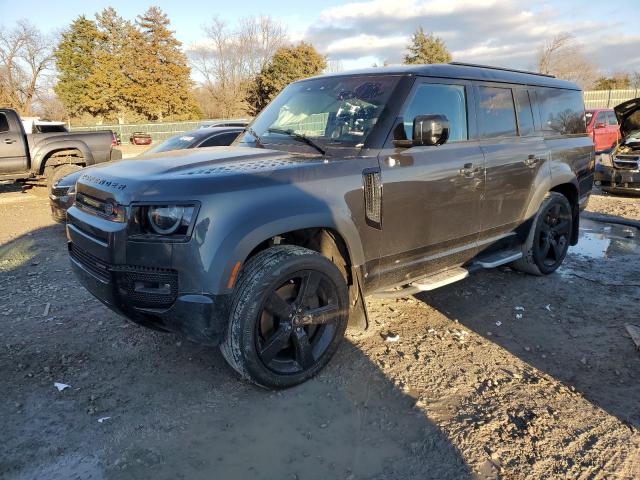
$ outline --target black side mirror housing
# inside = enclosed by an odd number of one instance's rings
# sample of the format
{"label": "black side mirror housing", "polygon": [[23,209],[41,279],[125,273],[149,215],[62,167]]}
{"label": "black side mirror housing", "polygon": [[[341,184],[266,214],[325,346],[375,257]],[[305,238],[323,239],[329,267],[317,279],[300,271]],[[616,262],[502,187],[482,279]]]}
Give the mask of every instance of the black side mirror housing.
{"label": "black side mirror housing", "polygon": [[444,144],[449,139],[449,122],[446,115],[419,115],[414,118],[413,123],[413,135],[412,142],[414,146],[435,146]]}

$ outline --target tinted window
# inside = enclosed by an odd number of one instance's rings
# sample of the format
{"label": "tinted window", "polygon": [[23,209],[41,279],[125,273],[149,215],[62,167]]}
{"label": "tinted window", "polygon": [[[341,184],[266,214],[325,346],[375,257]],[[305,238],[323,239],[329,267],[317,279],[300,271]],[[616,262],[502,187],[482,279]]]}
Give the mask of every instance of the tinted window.
{"label": "tinted window", "polygon": [[0,113],[0,132],[10,131],[9,130],[9,126],[7,118],[5,114],[4,113]]}
{"label": "tinted window", "polygon": [[519,131],[520,135],[530,135],[534,130],[533,115],[528,91],[523,89],[514,90],[514,93]]}
{"label": "tinted window", "polygon": [[[538,97],[543,129],[563,134],[577,134],[586,132],[586,128],[584,118],[584,105],[581,91],[556,89],[552,88],[538,88]],[[595,122],[600,122],[597,118]]]}
{"label": "tinted window", "polygon": [[145,153],[158,153],[172,150],[176,150],[190,148],[193,143],[194,143],[195,137],[191,135],[187,134],[181,134],[170,138],[161,143],[154,147],[146,151]]}
{"label": "tinted window", "polygon": [[596,117],[596,120],[594,125],[597,124],[602,124],[606,125],[606,116],[605,112],[599,112]]}
{"label": "tinted window", "polygon": [[608,125],[613,126],[617,126],[618,124],[617,119],[614,112],[607,112],[607,121]]}
{"label": "tinted window", "polygon": [[481,135],[486,138],[492,138],[504,136],[513,136],[517,135],[514,105],[511,89],[507,88],[486,87],[482,86],[479,89],[479,113],[478,117],[479,121]]}
{"label": "tinted window", "polygon": [[222,146],[227,146],[231,144],[239,134],[239,132],[232,132],[228,133],[218,134],[207,139],[199,145],[199,147]]}
{"label": "tinted window", "polygon": [[416,90],[403,116],[405,131],[408,139],[412,139],[413,119],[418,115],[441,114],[446,115],[450,128],[449,141],[458,141],[467,139],[467,122],[465,92],[464,86],[458,85],[432,84],[422,84]]}

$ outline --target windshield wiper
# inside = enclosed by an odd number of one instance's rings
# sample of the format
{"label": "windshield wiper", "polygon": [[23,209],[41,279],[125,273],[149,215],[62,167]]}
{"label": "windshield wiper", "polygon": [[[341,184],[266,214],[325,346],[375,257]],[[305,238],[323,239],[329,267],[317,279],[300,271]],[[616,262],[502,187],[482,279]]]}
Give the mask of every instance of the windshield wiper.
{"label": "windshield wiper", "polygon": [[259,136],[252,127],[246,127],[244,132],[247,132],[252,136],[254,137],[256,145],[261,148],[266,148],[263,143],[260,137]]}
{"label": "windshield wiper", "polygon": [[312,147],[318,151],[323,155],[325,155],[325,150],[313,140],[305,135],[298,133],[290,129],[270,128],[267,131],[271,133],[275,133],[284,134],[289,136]]}

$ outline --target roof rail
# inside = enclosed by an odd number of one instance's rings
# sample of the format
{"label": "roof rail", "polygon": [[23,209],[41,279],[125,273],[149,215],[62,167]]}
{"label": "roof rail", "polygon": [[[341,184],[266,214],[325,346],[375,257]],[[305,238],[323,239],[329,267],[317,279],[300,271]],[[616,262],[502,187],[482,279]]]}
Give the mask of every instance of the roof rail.
{"label": "roof rail", "polygon": [[460,62],[449,62],[450,65],[475,67],[504,71],[535,75],[547,77],[552,78],[557,78],[553,75],[547,74],[542,73],[523,70],[492,66]]}

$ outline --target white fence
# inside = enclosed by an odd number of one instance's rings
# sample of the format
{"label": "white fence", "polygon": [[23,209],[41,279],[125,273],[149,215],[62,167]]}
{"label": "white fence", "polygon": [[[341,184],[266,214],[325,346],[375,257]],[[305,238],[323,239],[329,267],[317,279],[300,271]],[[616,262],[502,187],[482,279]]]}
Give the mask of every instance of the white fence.
{"label": "white fence", "polygon": [[603,108],[612,108],[623,102],[640,96],[640,89],[629,89],[627,90],[606,90],[584,91],[584,95],[585,107],[588,109]]}

